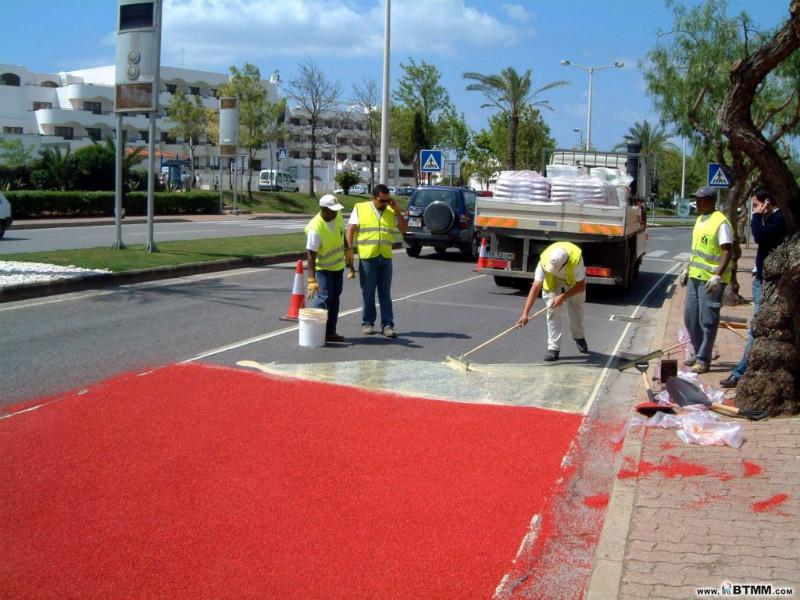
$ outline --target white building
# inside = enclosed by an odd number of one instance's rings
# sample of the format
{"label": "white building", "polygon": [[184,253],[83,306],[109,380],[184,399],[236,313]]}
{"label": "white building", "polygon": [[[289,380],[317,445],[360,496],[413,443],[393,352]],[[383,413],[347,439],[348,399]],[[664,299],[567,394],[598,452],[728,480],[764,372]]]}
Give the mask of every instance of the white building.
{"label": "white building", "polygon": [[[20,65],[0,64],[0,138],[20,140],[35,152],[43,147],[59,147],[74,150],[115,134],[116,118],[114,112],[115,66],[109,66],[58,73],[33,72]],[[335,174],[345,168],[355,170],[363,182],[370,182],[369,147],[365,113],[353,109],[325,114],[318,132],[318,151],[315,160],[315,192],[331,191],[336,188]],[[229,80],[228,75],[202,71],[161,66],[161,89],[156,127],[156,159],[189,159],[187,146],[169,132],[175,125],[165,117],[165,110],[178,88],[188,95],[199,96],[207,108],[218,110],[217,89]],[[303,111],[290,108],[285,116],[289,137],[282,144],[274,143],[256,153],[256,160],[249,166],[253,172],[253,189],[257,188],[257,174],[260,169],[281,169],[294,175],[302,192],[309,189],[309,159],[308,138],[311,127]],[[217,147],[202,140],[195,150],[195,168],[200,177],[201,187],[212,190],[217,179]],[[128,146],[147,146],[150,121],[145,114],[124,116],[123,125]],[[389,185],[414,185],[413,167],[401,164],[397,149],[389,149]],[[270,103],[278,100],[277,75],[261,82]],[[279,161],[276,154],[280,144],[286,148],[288,157]],[[223,188],[228,187],[230,178],[223,175]]]}
{"label": "white building", "polygon": [[[114,113],[115,67],[111,66],[59,73],[37,73],[19,65],[0,64],[0,136],[6,139],[21,139],[24,145],[35,151],[43,147],[58,147],[76,149],[115,134],[116,117]],[[171,101],[172,95],[179,89],[189,95],[199,96],[207,108],[218,110],[217,89],[229,80],[227,75],[195,70],[161,67],[161,92],[159,98],[159,113],[156,120],[156,158],[173,159],[188,159],[188,148],[169,131],[175,125],[165,117],[165,109]],[[212,187],[215,171],[211,167],[218,153],[216,146],[202,140],[195,152],[195,168],[199,170],[202,186]],[[143,114],[124,117],[123,124],[128,146],[140,146],[148,144],[149,118]],[[262,84],[270,101],[277,102],[277,84],[262,79]],[[267,156],[268,149],[257,152],[257,159],[263,161]],[[223,186],[228,178],[223,176]]]}

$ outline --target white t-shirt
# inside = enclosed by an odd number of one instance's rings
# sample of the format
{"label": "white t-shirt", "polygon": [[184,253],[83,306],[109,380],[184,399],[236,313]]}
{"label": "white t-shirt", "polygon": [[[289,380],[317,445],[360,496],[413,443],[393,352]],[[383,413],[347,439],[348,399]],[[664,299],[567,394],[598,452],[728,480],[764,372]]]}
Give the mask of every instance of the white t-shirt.
{"label": "white t-shirt", "polygon": [[[321,239],[316,230],[311,229],[307,235],[307,240],[306,249],[314,252],[318,251],[321,244]],[[325,222],[328,227],[331,231],[335,233],[336,219]]]}
{"label": "white t-shirt", "polygon": [[[351,213],[349,218],[348,225],[359,226],[358,211],[354,208]],[[375,207],[374,203],[370,202],[370,205],[379,221],[382,215],[383,210],[379,210]]]}
{"label": "white t-shirt", "polygon": [[[733,234],[731,226],[727,222],[723,222],[720,226],[717,231],[717,241],[716,239],[718,245],[729,244],[733,244]],[[712,215],[701,215],[700,222],[704,222]]]}
{"label": "white t-shirt", "polygon": [[[581,258],[576,266],[574,270],[574,277],[576,282],[578,282],[585,279],[586,273],[583,259]],[[545,277],[545,273],[541,265],[538,261],[534,277],[535,281],[544,281]],[[556,277],[557,285],[566,286],[566,280]]]}

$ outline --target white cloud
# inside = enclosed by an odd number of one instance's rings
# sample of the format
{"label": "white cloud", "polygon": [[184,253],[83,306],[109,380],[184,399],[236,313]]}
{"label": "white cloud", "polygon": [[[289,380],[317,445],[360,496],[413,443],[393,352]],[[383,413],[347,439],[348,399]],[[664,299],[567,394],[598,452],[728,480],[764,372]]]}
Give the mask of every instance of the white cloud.
{"label": "white cloud", "polygon": [[508,16],[517,21],[522,23],[527,22],[531,18],[531,14],[522,5],[516,4],[502,4],[501,8]]}
{"label": "white cloud", "polygon": [[[255,63],[278,56],[305,57],[335,57],[350,58],[380,56],[383,50],[384,7],[382,1],[357,2],[341,0],[173,0],[165,4],[162,43],[162,62],[174,64],[182,48],[187,64],[218,67],[246,61]],[[395,0],[392,4],[392,51],[418,53],[422,48],[434,55],[455,56],[463,46],[493,47],[514,45],[520,37],[517,30],[487,13],[466,5],[466,0]]]}

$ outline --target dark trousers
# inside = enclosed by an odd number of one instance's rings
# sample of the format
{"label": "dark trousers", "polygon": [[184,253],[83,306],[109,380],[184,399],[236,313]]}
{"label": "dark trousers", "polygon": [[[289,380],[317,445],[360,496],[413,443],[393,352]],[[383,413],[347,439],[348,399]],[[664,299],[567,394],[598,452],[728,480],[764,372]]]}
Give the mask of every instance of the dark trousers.
{"label": "dark trousers", "polygon": [[340,298],[343,288],[344,270],[335,271],[323,270],[316,270],[316,278],[319,285],[319,290],[312,302],[311,308],[324,308],[328,310],[328,317],[326,327],[326,336],[330,336],[336,333],[340,303]]}

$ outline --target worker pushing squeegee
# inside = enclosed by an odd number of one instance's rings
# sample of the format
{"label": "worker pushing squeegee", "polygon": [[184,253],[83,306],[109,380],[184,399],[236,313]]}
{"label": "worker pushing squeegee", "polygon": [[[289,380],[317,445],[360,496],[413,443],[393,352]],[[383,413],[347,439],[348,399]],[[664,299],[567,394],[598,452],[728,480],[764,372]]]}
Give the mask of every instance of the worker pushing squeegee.
{"label": "worker pushing squeegee", "polygon": [[[580,248],[570,242],[557,242],[546,248],[542,253],[534,275],[534,281],[519,320],[513,326],[458,357],[450,355],[446,356],[446,362],[467,371],[470,363],[465,358],[509,333],[524,326],[532,319],[546,311],[547,316],[548,346],[544,361],[555,361],[559,358],[561,339],[561,317],[560,306],[566,302],[570,317],[571,333],[581,353],[588,354],[589,350],[584,334],[583,321],[585,298],[585,269]],[[541,290],[546,306],[531,316],[531,310]]]}

